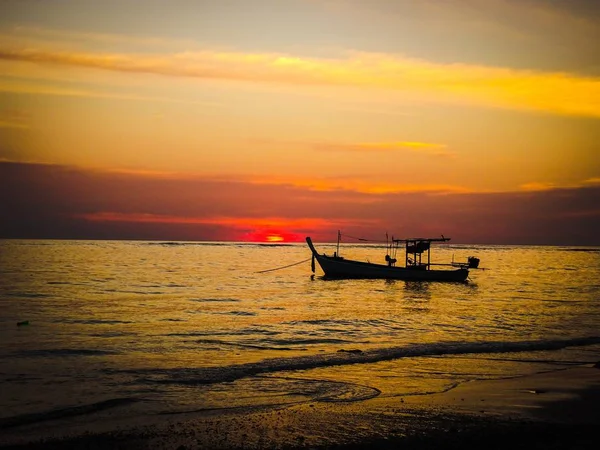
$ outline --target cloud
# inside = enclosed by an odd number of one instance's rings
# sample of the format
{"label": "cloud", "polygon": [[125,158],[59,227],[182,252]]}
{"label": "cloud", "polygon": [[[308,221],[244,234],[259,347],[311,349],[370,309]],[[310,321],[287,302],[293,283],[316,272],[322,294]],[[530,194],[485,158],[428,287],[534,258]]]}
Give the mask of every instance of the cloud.
{"label": "cloud", "polygon": [[587,179],[576,182],[567,183],[559,185],[555,183],[547,182],[531,182],[520,185],[519,188],[525,191],[544,191],[565,189],[569,189],[587,187],[596,185],[600,185],[600,177],[595,177]]}
{"label": "cloud", "polygon": [[22,129],[24,130],[29,129],[29,126],[26,124],[9,120],[7,120],[0,118],[0,128],[9,128]]}
{"label": "cloud", "polygon": [[[358,36],[383,35],[388,39],[378,42],[379,48],[395,49],[430,60],[452,62],[475,62],[482,65],[556,69],[567,69],[574,72],[598,75],[598,2],[594,0],[574,0],[562,1],[534,0],[519,1],[511,0],[422,0],[418,1],[394,0],[347,0],[341,1],[315,0],[326,14],[333,14],[354,25],[353,30]],[[362,38],[356,38],[358,45],[369,45],[369,41]]]}
{"label": "cloud", "polygon": [[7,61],[23,61],[41,64],[55,64],[70,67],[84,67],[128,73],[145,73],[176,77],[189,77],[249,82],[310,86],[332,86],[352,88],[384,90],[418,95],[430,101],[439,101],[544,112],[556,114],[600,117],[600,79],[565,73],[545,72],[463,64],[442,64],[390,54],[358,52],[348,52],[337,58],[310,58],[279,54],[205,51],[146,54],[51,51],[28,48],[12,48],[4,45],[0,50],[0,59]]}
{"label": "cloud", "polygon": [[[409,193],[420,192],[434,194],[461,193],[473,192],[472,190],[460,185],[443,184],[399,183],[382,182],[374,177],[358,176],[336,176],[322,177],[314,176],[310,177],[292,176],[229,174],[207,176],[202,174],[158,171],[153,170],[107,169],[102,172],[111,174],[151,179],[174,180],[192,182],[201,180],[215,184],[237,182],[257,186],[280,186],[318,192],[334,192],[340,194],[380,194]],[[363,195],[359,197],[354,197],[353,202],[369,203],[377,200],[368,195]]]}
{"label": "cloud", "polygon": [[0,77],[0,92],[14,93],[32,95],[40,95],[70,97],[77,97],[107,99],[114,99],[147,102],[158,102],[200,105],[210,107],[220,107],[223,105],[217,102],[199,101],[181,98],[139,95],[108,92],[96,89],[71,88],[38,81],[30,81],[12,80]]}
{"label": "cloud", "polygon": [[456,154],[447,150],[445,144],[439,144],[423,142],[408,142],[399,141],[395,142],[376,142],[354,143],[335,143],[325,142],[312,144],[312,147],[318,150],[333,151],[410,151],[439,156],[454,157]]}
{"label": "cloud", "polygon": [[530,183],[526,183],[519,186],[522,190],[527,191],[545,191],[553,189],[556,189],[557,187],[554,183],[538,182],[528,182]]}
{"label": "cloud", "polygon": [[25,130],[29,129],[29,124],[30,116],[25,111],[17,109],[7,109],[3,110],[0,110],[0,128],[12,128]]}
{"label": "cloud", "polygon": [[286,184],[260,184],[246,181],[167,177],[141,174],[92,171],[74,167],[0,162],[0,238],[48,238],[206,240],[250,240],[251,236],[266,236],[265,230],[279,230],[299,239],[308,234],[320,240],[331,239],[338,228],[353,236],[376,237],[388,231],[400,236],[432,234],[452,236],[453,242],[474,243],[599,245],[600,209],[597,203],[600,187],[596,185],[578,188],[560,188],[541,191],[490,193],[452,193],[442,196],[424,192],[382,193],[364,193],[353,191],[318,191]]}
{"label": "cloud", "polygon": [[[405,183],[393,183],[380,181],[374,177],[358,176],[337,176],[321,177],[315,176],[309,177],[293,176],[261,175],[230,174],[214,175],[146,170],[118,169],[107,169],[97,173],[108,173],[118,175],[158,180],[158,179],[184,181],[192,183],[201,180],[215,184],[242,183],[254,186],[278,186],[290,188],[299,188],[303,190],[318,192],[331,192],[339,194],[386,194],[420,192],[434,194],[463,193],[472,192],[472,190],[460,185],[443,184]],[[363,195],[359,197],[354,197],[353,202],[369,203],[377,200],[368,195]],[[91,173],[94,169],[88,169]]]}
{"label": "cloud", "polygon": [[192,47],[197,46],[197,42],[187,39],[164,38],[151,36],[139,36],[128,34],[104,33],[85,31],[65,30],[25,25],[19,25],[11,28],[9,33],[0,34],[3,40],[11,39],[19,42],[32,43],[39,45],[52,42],[54,43],[59,42],[63,45],[68,44],[79,44],[83,42],[89,42],[105,44],[131,45],[135,45],[154,48],[159,47],[163,48],[168,47]]}
{"label": "cloud", "polygon": [[[320,178],[316,177],[304,178],[296,177],[282,178],[274,176],[267,176],[265,177],[250,177],[245,179],[253,184],[272,185],[287,185],[312,191],[329,192],[351,192],[363,194],[382,194],[413,193],[417,192],[441,194],[452,193],[463,193],[471,191],[463,186],[444,184],[392,183],[369,179],[362,177],[336,177]],[[380,200],[376,198],[367,196],[356,200],[360,203],[367,203]]]}

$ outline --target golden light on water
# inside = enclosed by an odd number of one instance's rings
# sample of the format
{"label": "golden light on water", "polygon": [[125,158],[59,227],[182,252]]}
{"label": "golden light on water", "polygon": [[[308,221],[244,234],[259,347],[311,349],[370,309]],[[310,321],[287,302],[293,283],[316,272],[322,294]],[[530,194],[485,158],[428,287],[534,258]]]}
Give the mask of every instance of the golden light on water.
{"label": "golden light on water", "polygon": [[0,2],[0,143],[0,191],[14,193],[18,208],[7,207],[0,237],[100,238],[271,242],[300,242],[308,235],[326,240],[340,228],[355,236],[382,235],[386,230],[404,234],[446,233],[466,243],[597,244],[598,215],[591,208],[600,188],[596,149],[600,134],[600,83],[597,45],[598,15],[591,2],[513,2],[489,0],[476,9],[461,1],[430,2],[346,0],[342,2],[257,0],[250,2],[181,1],[181,9],[170,2],[150,2],[147,15],[140,15],[138,2],[124,0],[117,13],[100,2],[38,2],[33,10],[23,2]]}

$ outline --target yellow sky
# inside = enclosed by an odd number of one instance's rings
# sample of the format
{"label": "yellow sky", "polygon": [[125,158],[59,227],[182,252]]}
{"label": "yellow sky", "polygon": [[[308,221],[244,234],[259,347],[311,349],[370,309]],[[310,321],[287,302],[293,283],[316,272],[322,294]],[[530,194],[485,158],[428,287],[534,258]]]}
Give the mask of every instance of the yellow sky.
{"label": "yellow sky", "polygon": [[141,9],[139,2],[35,2],[2,2],[0,12],[0,159],[12,162],[45,163],[83,168],[224,180],[239,180],[271,186],[290,185],[315,191],[334,190],[377,194],[423,192],[474,193],[543,191],[548,189],[587,187],[600,177],[600,67],[596,41],[600,14],[594,2],[579,0],[572,2],[519,2],[506,0],[397,2],[345,0],[261,0],[256,2],[162,1],[152,0]]}

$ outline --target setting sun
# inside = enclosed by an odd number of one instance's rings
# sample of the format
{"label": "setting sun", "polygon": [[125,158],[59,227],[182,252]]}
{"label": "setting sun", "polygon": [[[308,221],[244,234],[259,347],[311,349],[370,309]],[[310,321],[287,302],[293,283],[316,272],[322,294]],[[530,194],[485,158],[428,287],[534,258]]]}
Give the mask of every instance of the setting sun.
{"label": "setting sun", "polygon": [[288,231],[284,231],[280,229],[263,228],[259,228],[251,231],[242,236],[240,240],[249,242],[266,243],[280,243],[301,242],[303,239],[303,235],[296,234]]}

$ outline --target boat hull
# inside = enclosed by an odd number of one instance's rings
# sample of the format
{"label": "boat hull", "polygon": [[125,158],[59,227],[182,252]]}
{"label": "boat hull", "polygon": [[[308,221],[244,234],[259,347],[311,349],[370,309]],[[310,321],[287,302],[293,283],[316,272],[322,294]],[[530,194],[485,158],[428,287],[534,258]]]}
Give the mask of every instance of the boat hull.
{"label": "boat hull", "polygon": [[335,256],[322,255],[317,252],[312,243],[310,237],[305,238],[314,256],[327,278],[381,279],[391,279],[411,281],[438,281],[465,282],[469,274],[469,270],[464,268],[449,270],[437,270],[433,269],[396,267],[392,266],[349,260]]}

